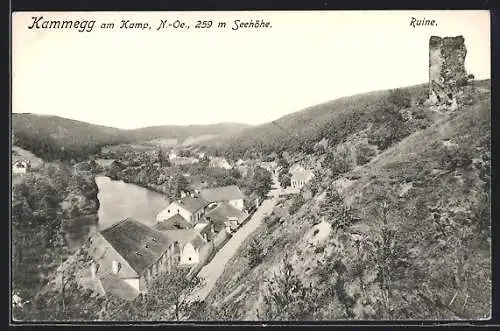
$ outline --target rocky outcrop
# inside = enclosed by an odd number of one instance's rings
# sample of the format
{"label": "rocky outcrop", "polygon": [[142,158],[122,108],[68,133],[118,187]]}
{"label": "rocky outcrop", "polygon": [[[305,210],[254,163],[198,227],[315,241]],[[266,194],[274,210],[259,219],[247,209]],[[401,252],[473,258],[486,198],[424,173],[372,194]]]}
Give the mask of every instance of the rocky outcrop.
{"label": "rocky outcrop", "polygon": [[[60,204],[65,225],[68,235],[68,242],[72,248],[77,248],[87,238],[93,234],[98,230],[98,218],[97,214],[99,209],[98,188],[93,175],[90,171],[75,171],[68,186],[68,193]],[[78,231],[73,230],[78,229]]]}
{"label": "rocky outcrop", "polygon": [[442,37],[432,36],[429,42],[429,101],[432,106],[439,110],[453,111],[459,107],[462,95],[464,94],[464,88],[468,85],[469,80],[472,76],[467,74],[464,63],[467,54],[467,50],[463,36],[440,38]]}

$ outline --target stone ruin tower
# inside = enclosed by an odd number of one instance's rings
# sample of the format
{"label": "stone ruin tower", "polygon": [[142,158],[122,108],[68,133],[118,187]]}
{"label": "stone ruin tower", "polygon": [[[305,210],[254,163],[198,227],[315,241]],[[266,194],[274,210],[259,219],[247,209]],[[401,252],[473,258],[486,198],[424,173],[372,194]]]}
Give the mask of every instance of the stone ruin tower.
{"label": "stone ruin tower", "polygon": [[429,43],[429,103],[440,110],[447,110],[452,111],[457,110],[462,87],[468,84],[468,76],[464,64],[467,51],[463,36],[441,38],[436,36],[431,36]]}

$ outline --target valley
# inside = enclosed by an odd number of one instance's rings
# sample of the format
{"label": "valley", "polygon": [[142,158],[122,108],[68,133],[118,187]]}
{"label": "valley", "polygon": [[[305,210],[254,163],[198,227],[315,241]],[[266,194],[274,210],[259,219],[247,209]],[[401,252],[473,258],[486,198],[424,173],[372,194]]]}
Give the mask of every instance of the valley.
{"label": "valley", "polygon": [[[127,140],[111,129],[106,129],[106,146],[98,150],[88,150],[77,159],[66,161],[56,167],[68,167],[66,177],[85,177],[95,185],[138,185],[137,189],[158,196],[156,211],[145,217],[134,215],[133,208],[140,209],[143,198],[121,196],[104,190],[97,194],[68,190],[68,197],[61,196],[63,219],[90,224],[110,224],[130,215],[154,226],[154,214],[186,192],[230,185],[238,185],[245,194],[245,206],[250,210],[256,200],[260,204],[247,223],[243,224],[196,275],[202,282],[190,295],[190,306],[183,311],[182,319],[194,320],[413,319],[445,319],[487,318],[490,310],[491,267],[490,220],[490,95],[489,81],[475,81],[468,91],[468,102],[455,112],[436,111],[422,101],[428,86],[422,85],[343,98],[290,115],[271,123],[238,131],[226,139],[208,134],[185,136],[189,144],[169,138]],[[56,141],[76,130],[59,130],[59,136],[40,129],[30,129],[32,139],[22,127],[20,135],[15,131],[13,158],[31,159],[32,172],[12,179],[19,193],[32,176],[49,176],[46,171],[61,160],[42,160],[49,148],[36,149],[25,141]],[[114,319],[118,310],[130,317],[138,306],[153,313],[166,302],[160,300],[150,307],[142,298],[126,303],[118,301],[108,308],[107,316]],[[32,213],[46,208],[23,194]],[[121,216],[112,216],[103,210],[113,205],[120,210]],[[27,219],[17,207],[14,221]],[[262,186],[267,171],[273,182]],[[288,286],[296,286],[296,294],[286,293]],[[110,205],[103,195],[119,200]],[[304,168],[315,175],[305,178]],[[73,207],[79,198],[78,211]],[[291,186],[303,181],[303,186]],[[29,151],[19,146],[32,147]]]}

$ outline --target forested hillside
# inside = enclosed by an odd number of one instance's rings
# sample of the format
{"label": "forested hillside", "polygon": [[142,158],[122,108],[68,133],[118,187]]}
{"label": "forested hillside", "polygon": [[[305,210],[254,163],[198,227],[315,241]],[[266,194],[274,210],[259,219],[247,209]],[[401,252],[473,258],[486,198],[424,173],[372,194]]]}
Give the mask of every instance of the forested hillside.
{"label": "forested hillside", "polygon": [[178,143],[191,142],[217,137],[224,137],[235,133],[248,127],[247,125],[234,123],[224,123],[209,125],[171,126],[158,126],[129,130],[124,130],[110,127],[106,127],[60,117],[24,113],[12,115],[12,126],[15,137],[15,144],[47,160],[82,160],[93,154],[99,153],[102,147],[124,143],[144,142],[156,139],[177,139]]}
{"label": "forested hillside", "polygon": [[[323,152],[321,142],[327,139],[330,146],[340,143],[351,134],[364,130],[369,143],[375,145],[380,149],[384,149],[392,143],[418,129],[424,128],[432,122],[436,114],[423,105],[428,95],[428,84],[422,84],[392,91],[385,90],[345,97],[305,109],[278,119],[270,123],[246,129],[229,139],[223,141],[215,139],[208,142],[216,146],[211,148],[223,151],[226,156],[235,159],[243,156],[264,155],[274,152],[288,151],[292,153],[305,152],[303,153]],[[489,81],[475,81],[475,87],[482,88],[489,86]],[[474,103],[474,94],[470,94],[465,97],[468,104]],[[392,112],[393,104],[397,107],[397,112]]]}
{"label": "forested hillside", "polygon": [[[49,280],[53,279],[55,270],[72,253],[73,249],[70,244],[72,240],[68,230],[76,224],[81,228],[81,224],[89,224],[87,231],[91,232],[91,226],[97,224],[97,212],[99,205],[97,197],[98,189],[93,176],[90,172],[77,171],[62,163],[44,163],[40,167],[22,175],[18,175],[13,178],[12,193],[12,216],[11,220],[12,240],[12,286],[15,293],[34,304]],[[50,310],[52,307],[44,307]]]}

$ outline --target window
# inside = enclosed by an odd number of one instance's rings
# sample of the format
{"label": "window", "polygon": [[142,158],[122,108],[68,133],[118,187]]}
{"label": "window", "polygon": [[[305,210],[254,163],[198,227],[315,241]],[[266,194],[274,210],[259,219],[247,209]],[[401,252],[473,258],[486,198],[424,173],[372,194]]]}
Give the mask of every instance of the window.
{"label": "window", "polygon": [[187,259],[190,261],[193,259],[190,257]]}
{"label": "window", "polygon": [[167,212],[170,213],[170,209],[168,209]]}

